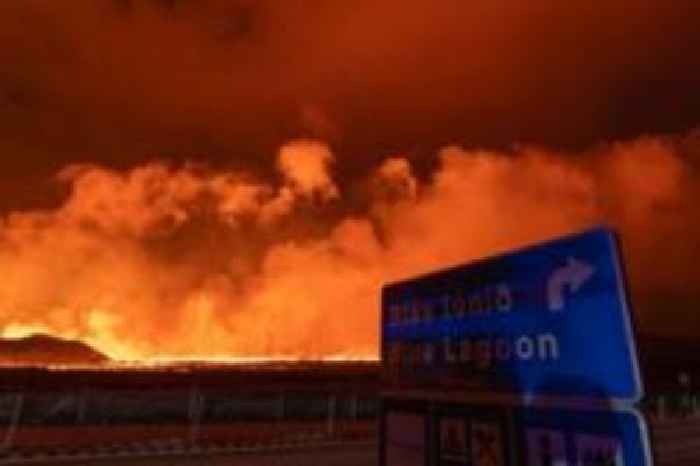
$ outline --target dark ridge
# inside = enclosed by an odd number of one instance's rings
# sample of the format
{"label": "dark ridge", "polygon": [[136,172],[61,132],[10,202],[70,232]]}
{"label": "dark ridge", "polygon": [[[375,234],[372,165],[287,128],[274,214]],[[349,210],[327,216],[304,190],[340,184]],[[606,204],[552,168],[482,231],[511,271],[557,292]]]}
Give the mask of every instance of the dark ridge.
{"label": "dark ridge", "polygon": [[77,365],[88,364],[92,365],[108,362],[108,357],[83,342],[71,340],[66,340],[44,334],[38,334],[16,339],[0,339],[0,364],[15,365],[40,365],[73,364]]}

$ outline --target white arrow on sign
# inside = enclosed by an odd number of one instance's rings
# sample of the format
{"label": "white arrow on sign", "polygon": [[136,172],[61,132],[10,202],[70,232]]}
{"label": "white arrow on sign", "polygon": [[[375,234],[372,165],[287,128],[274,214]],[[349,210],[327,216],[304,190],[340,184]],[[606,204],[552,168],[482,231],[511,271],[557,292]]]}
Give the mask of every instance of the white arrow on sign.
{"label": "white arrow on sign", "polygon": [[578,291],[584,283],[592,277],[595,271],[595,267],[569,256],[566,265],[557,269],[550,275],[547,286],[548,305],[550,311],[562,311],[565,305],[564,298],[564,289],[568,286],[572,292]]}

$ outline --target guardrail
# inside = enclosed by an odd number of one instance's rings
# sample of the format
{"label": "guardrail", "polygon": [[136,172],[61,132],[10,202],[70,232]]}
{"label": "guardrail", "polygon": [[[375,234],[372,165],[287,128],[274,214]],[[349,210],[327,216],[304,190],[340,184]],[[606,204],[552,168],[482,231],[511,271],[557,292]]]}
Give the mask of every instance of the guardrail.
{"label": "guardrail", "polygon": [[342,421],[335,424],[331,433],[326,422],[292,422],[257,423],[243,422],[233,424],[201,425],[194,440],[190,425],[73,426],[27,427],[22,425],[16,430],[12,448],[5,450],[0,456],[0,464],[39,463],[105,458],[148,456],[266,452],[305,448],[316,448],[350,444],[374,443],[376,435],[376,424],[372,421]]}
{"label": "guardrail", "polygon": [[204,445],[186,446],[177,441],[163,442],[156,445],[147,443],[117,444],[111,446],[77,451],[23,452],[14,452],[0,458],[0,464],[6,465],[23,464],[58,464],[62,463],[71,464],[77,461],[88,461],[104,459],[162,457],[193,456],[246,454],[265,453],[288,453],[297,451],[316,450],[348,446],[359,447],[376,448],[376,440],[325,440],[289,442],[275,444],[241,445]]}

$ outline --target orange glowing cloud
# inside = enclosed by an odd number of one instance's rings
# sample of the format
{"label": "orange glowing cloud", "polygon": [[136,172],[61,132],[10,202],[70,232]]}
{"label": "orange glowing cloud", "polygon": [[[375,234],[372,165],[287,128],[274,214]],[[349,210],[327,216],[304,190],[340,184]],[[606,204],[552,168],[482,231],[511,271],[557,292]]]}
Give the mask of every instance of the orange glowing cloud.
{"label": "orange glowing cloud", "polygon": [[[330,169],[335,158],[326,144],[311,140],[291,141],[278,151],[279,183],[263,182],[246,173],[189,165],[177,168],[153,162],[123,172],[96,166],[71,166],[61,171],[57,179],[70,190],[63,203],[53,210],[17,210],[4,217],[0,230],[0,273],[4,278],[0,293],[0,332],[7,337],[39,331],[82,340],[119,359],[240,356],[290,357],[369,356],[377,355],[379,288],[388,281],[474,259],[602,222],[610,223],[621,230],[636,295],[644,297],[650,288],[661,296],[691,291],[697,277],[690,257],[669,246],[700,230],[692,205],[699,186],[689,174],[693,168],[674,139],[649,137],[592,148],[584,153],[564,154],[540,148],[522,147],[507,153],[446,147],[438,153],[439,165],[429,178],[417,177],[408,159],[395,156],[385,159],[367,178],[369,198],[365,210],[340,215],[328,202],[342,197]],[[660,310],[643,300],[642,323],[659,323]]]}

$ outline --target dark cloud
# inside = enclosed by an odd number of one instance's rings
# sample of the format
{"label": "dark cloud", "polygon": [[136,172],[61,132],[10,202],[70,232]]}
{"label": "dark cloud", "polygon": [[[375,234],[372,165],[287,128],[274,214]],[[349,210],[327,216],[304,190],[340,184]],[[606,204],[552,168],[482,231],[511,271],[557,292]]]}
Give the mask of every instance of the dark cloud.
{"label": "dark cloud", "polygon": [[458,2],[338,2],[168,1],[56,2],[37,0],[0,5],[0,103],[0,134],[5,174],[44,171],[74,160],[97,160],[123,167],[153,156],[184,158],[202,156],[218,163],[251,165],[264,170],[279,145],[291,137],[329,131],[339,153],[353,168],[387,150],[424,154],[445,143],[507,147],[516,140],[559,146],[583,146],[605,139],[630,138],[639,134],[688,130],[700,120],[700,96],[695,91],[700,80],[700,60],[694,52],[700,38],[697,3],[690,0],[592,3],[536,1]]}

